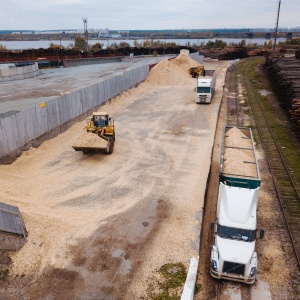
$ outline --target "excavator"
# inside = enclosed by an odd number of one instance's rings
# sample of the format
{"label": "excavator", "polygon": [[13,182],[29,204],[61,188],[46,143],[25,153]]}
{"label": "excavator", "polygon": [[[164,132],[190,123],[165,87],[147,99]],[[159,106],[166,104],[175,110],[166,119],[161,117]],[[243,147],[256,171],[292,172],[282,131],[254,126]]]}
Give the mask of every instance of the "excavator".
{"label": "excavator", "polygon": [[196,78],[200,76],[200,75],[205,76],[205,69],[203,65],[198,65],[197,67],[193,67],[189,68],[188,73],[190,75],[194,78]]}
{"label": "excavator", "polygon": [[91,119],[88,122],[87,126],[85,126],[86,132],[81,135],[75,142],[72,147],[73,147],[75,151],[81,151],[85,154],[92,153],[96,153],[103,152],[109,154],[113,153],[114,148],[115,136],[115,132],[114,119],[110,117],[107,112],[93,112]]}

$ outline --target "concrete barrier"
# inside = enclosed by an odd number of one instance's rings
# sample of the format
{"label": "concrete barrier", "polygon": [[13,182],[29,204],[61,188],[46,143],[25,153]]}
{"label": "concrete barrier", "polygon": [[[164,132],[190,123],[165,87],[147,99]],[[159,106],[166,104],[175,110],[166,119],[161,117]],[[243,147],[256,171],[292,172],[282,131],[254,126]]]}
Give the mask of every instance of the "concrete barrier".
{"label": "concrete barrier", "polygon": [[203,64],[204,56],[200,55],[199,56],[199,52],[193,52],[195,53],[190,53],[189,55],[191,59],[193,59],[199,62],[199,64]]}
{"label": "concrete barrier", "polygon": [[[29,149],[32,146],[37,146],[44,141],[55,136],[68,128],[76,122],[84,118],[96,108],[111,98],[145,80],[149,72],[149,65],[144,65],[124,72],[122,76],[118,75],[93,85],[71,93],[48,101],[42,106],[36,106],[7,117],[0,119],[0,163],[10,163],[25,150]],[[34,70],[35,66],[27,66],[27,70]]]}
{"label": "concrete barrier", "polygon": [[181,296],[181,300],[193,300],[194,298],[194,293],[197,276],[198,266],[199,259],[194,257],[190,259],[190,264],[187,276],[184,287],[183,292]]}
{"label": "concrete barrier", "polygon": [[34,63],[34,64],[21,67],[16,67],[15,65],[11,64],[4,64],[0,65],[0,81],[10,81],[24,79],[34,77],[38,75],[39,73],[38,63]]}

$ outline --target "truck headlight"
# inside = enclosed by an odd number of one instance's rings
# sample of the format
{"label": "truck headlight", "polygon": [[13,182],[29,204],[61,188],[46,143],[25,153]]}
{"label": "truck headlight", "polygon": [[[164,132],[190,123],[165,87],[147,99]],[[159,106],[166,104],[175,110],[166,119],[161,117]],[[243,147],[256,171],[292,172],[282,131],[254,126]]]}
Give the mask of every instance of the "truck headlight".
{"label": "truck headlight", "polygon": [[252,267],[250,271],[250,277],[254,277],[254,276],[256,272],[256,267]]}
{"label": "truck headlight", "polygon": [[211,265],[212,270],[217,272],[218,271],[217,266],[217,262],[214,260],[212,260]]}

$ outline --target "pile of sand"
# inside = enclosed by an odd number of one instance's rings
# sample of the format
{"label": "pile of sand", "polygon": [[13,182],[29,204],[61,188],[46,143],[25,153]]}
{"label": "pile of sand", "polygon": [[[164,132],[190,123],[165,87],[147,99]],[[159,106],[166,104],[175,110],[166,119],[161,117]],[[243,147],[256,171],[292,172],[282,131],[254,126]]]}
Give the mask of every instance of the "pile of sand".
{"label": "pile of sand", "polygon": [[234,127],[227,131],[224,143],[225,147],[224,152],[223,168],[223,172],[227,174],[233,174],[238,175],[242,177],[246,177],[257,178],[258,176],[255,160],[254,151],[252,144],[251,139],[245,135],[242,131]]}
{"label": "pile of sand", "polygon": [[73,147],[74,148],[83,148],[104,149],[107,147],[108,143],[107,141],[101,138],[96,134],[88,132],[86,132],[79,136],[79,138],[74,142]]}
{"label": "pile of sand", "polygon": [[251,138],[246,135],[239,129],[235,127],[233,127],[226,132],[226,137],[224,143],[225,141],[225,146],[230,147],[250,148],[252,148],[252,143]]}
{"label": "pile of sand", "polygon": [[196,61],[190,58],[187,54],[183,53],[176,58],[171,60],[164,59],[154,67],[150,72],[146,82],[152,85],[171,85],[176,86],[191,85],[195,84],[195,79],[191,78],[188,73],[188,69],[191,67],[195,67],[200,64]]}

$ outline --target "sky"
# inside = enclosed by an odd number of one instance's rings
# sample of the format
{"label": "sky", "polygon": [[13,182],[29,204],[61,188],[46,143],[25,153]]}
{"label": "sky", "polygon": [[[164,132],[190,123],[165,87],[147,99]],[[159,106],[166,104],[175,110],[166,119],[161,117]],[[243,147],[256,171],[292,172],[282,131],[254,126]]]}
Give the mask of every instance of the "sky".
{"label": "sky", "polygon": [[[84,29],[83,19],[87,18],[87,29],[101,29],[108,28],[112,30],[152,30],[175,29],[202,29],[225,28],[275,28],[279,0],[147,0],[48,0],[0,0],[0,30],[50,30],[73,29]],[[279,27],[286,27],[291,28],[300,26],[300,0],[282,0],[279,21]]]}

